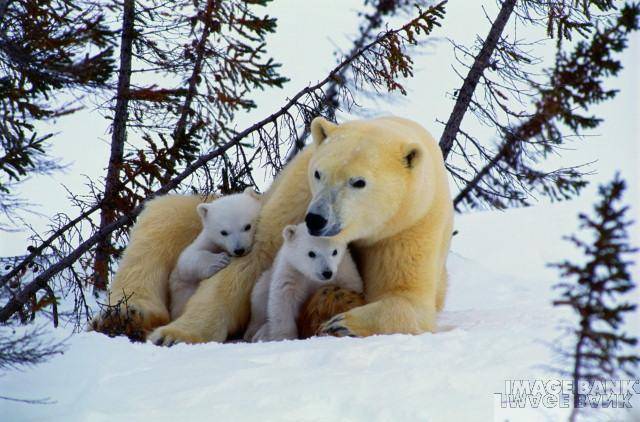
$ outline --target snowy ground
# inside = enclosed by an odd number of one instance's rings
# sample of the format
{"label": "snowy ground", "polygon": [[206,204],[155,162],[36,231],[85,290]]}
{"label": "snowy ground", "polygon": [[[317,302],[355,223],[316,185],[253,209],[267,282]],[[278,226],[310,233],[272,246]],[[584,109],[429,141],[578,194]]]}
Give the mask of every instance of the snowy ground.
{"label": "snowy ground", "polygon": [[[262,344],[212,344],[165,349],[87,333],[71,336],[65,354],[25,372],[12,371],[0,377],[0,396],[24,398],[50,398],[55,404],[31,405],[0,400],[0,422],[29,421],[256,421],[510,421],[566,420],[567,410],[503,410],[494,393],[503,392],[505,380],[557,378],[542,368],[553,362],[546,342],[554,342],[560,334],[556,327],[566,315],[550,306],[557,273],[544,265],[573,255],[574,249],[560,237],[575,231],[577,211],[591,208],[588,201],[518,210],[476,213],[456,218],[457,234],[449,263],[451,287],[445,312],[441,315],[439,333],[416,336],[390,336],[361,339],[319,338],[303,341]],[[268,12],[279,19],[279,30],[269,41],[270,51],[292,80],[282,91],[258,93],[256,114],[238,116],[238,130],[282,106],[283,100],[324,75],[336,63],[333,55],[336,45],[349,49],[350,37],[360,21],[361,0],[312,2],[285,0],[272,4]],[[455,23],[433,33],[439,40],[416,59],[416,77],[405,84],[410,94],[406,99],[394,95],[389,103],[363,100],[364,112],[391,113],[420,121],[438,138],[443,127],[434,121],[445,120],[453,105],[450,93],[461,84],[451,67],[453,51],[446,47],[445,36],[467,44],[489,30],[483,13],[496,14],[496,1],[449,2],[447,19]],[[598,160],[594,181],[610,180],[615,169],[622,169],[632,190],[637,186],[638,128],[638,104],[639,37],[634,37],[624,57],[625,70],[609,87],[622,89],[618,97],[592,111],[605,120],[593,138],[557,158],[566,166]],[[62,184],[75,193],[84,193],[84,174],[95,180],[108,162],[106,137],[108,121],[90,109],[60,120],[53,131],[65,134],[54,139],[53,153],[74,164],[68,173],[33,179],[22,187],[25,198],[36,198],[46,216],[65,211],[74,216]],[[27,232],[2,233],[0,251],[2,256],[23,253]],[[485,140],[493,138],[491,130],[465,120],[466,130]],[[608,416],[610,420],[640,421],[640,414],[628,415],[617,411]],[[531,41],[537,39],[535,32],[519,27],[518,36]],[[46,220],[31,216],[29,221],[40,230]],[[62,339],[70,335],[71,328],[61,328],[54,334]],[[637,188],[628,195],[640,202],[640,192]],[[308,48],[291,48],[291,40]],[[91,140],[91,154],[86,153],[87,140]],[[352,116],[340,115],[340,121]]]}
{"label": "snowy ground", "polygon": [[[451,288],[445,312],[441,314],[439,332],[417,336],[393,335],[360,339],[316,338],[312,340],[257,344],[214,344],[160,348],[146,344],[132,344],[123,338],[111,339],[91,332],[72,336],[65,354],[31,370],[9,373],[0,378],[0,395],[25,398],[50,398],[55,404],[31,405],[0,400],[0,421],[187,421],[191,420],[236,421],[509,421],[566,420],[567,409],[501,409],[497,393],[503,392],[505,380],[558,378],[543,367],[553,362],[547,343],[559,337],[558,322],[568,315],[550,306],[555,273],[544,267],[545,263],[573,253],[559,237],[574,230],[576,210],[586,208],[583,202],[508,211],[480,213],[459,217],[449,264]],[[617,410],[598,419],[640,421],[640,413],[630,414]],[[639,407],[637,396],[633,402]]]}

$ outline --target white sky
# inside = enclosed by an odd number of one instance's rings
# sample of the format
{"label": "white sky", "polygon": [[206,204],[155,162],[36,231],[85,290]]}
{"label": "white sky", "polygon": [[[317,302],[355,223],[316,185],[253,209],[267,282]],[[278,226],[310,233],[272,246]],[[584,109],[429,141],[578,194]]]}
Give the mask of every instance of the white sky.
{"label": "white sky", "polygon": [[[271,55],[283,65],[281,72],[292,80],[283,89],[255,93],[258,108],[247,115],[238,116],[237,125],[241,129],[280,108],[286,99],[310,83],[322,79],[337,61],[333,55],[337,44],[347,48],[359,22],[357,12],[363,0],[326,0],[322,2],[302,2],[294,0],[278,0],[269,5],[268,13],[278,18],[278,31],[268,39]],[[419,121],[438,139],[443,127],[435,119],[446,120],[454,104],[447,94],[460,86],[461,82],[452,70],[452,50],[444,38],[449,37],[469,45],[477,32],[483,36],[489,30],[481,7],[485,2],[487,11],[493,17],[496,12],[495,2],[450,1],[443,26],[431,36],[440,40],[428,46],[423,54],[415,56],[415,77],[404,84],[408,91],[408,96],[397,101],[374,104],[363,102],[369,112],[377,114],[393,114]],[[640,205],[636,184],[639,180],[638,167],[640,161],[639,134],[640,54],[639,36],[635,34],[622,59],[625,68],[615,80],[608,81],[608,85],[622,90],[615,99],[592,109],[593,113],[604,118],[603,124],[589,137],[555,160],[565,166],[598,160],[592,168],[598,173],[591,177],[592,185],[586,193],[591,197],[597,183],[609,181],[616,170],[620,170],[630,186],[629,199]],[[108,121],[95,111],[90,109],[57,121],[54,130],[59,133],[53,140],[52,153],[70,164],[68,172],[32,179],[22,185],[21,194],[39,206],[34,209],[44,216],[27,216],[27,221],[39,230],[45,227],[47,218],[59,212],[66,212],[73,216],[77,212],[70,205],[63,184],[74,193],[84,193],[86,177],[96,179],[103,174],[108,160]],[[0,256],[24,253],[28,232],[0,233]],[[476,124],[473,118],[465,118],[465,129],[482,138],[491,138],[492,132]],[[521,30],[518,35],[532,41],[540,37],[540,31]],[[547,46],[546,51],[540,50],[545,55],[553,54],[553,50]]]}

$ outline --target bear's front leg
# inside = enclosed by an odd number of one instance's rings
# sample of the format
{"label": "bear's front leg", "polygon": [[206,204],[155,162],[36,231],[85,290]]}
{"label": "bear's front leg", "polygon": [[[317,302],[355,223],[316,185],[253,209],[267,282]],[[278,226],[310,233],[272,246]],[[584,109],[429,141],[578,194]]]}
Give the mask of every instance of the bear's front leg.
{"label": "bear's front leg", "polygon": [[237,332],[247,324],[249,316],[250,296],[252,288],[262,269],[261,265],[255,257],[250,254],[244,257],[233,259],[230,264],[212,277],[201,282],[198,288],[187,304],[184,312],[179,318],[164,326],[156,329],[149,335],[148,340],[158,345],[171,345],[177,343],[202,343],[211,341],[224,342],[229,333]]}
{"label": "bear's front leg", "polygon": [[228,336],[245,328],[249,319],[251,290],[261,274],[270,267],[276,254],[282,243],[282,231],[285,226],[302,220],[309,202],[310,194],[306,176],[311,150],[306,150],[297,155],[295,159],[287,165],[268,192],[257,224],[253,248],[249,254],[243,257],[232,259],[230,264],[212,277],[201,282],[198,289],[187,304],[185,311],[181,317],[165,326],[157,328],[148,339],[157,344],[167,345],[179,342],[196,343],[212,341],[223,342]]}
{"label": "bear's front leg", "polygon": [[145,203],[145,208],[139,217],[130,234],[130,241],[120,262],[109,293],[109,305],[93,318],[88,328],[110,335],[118,335],[123,334],[137,340],[143,340],[146,333],[157,327],[168,323],[170,319],[168,304],[169,277],[182,251],[196,238],[201,226],[195,207],[203,200],[196,196],[165,195]]}
{"label": "bear's front leg", "polygon": [[251,296],[251,319],[243,337],[245,341],[252,342],[254,338],[261,328],[266,325],[267,317],[267,310],[269,287],[269,283],[271,275],[271,271],[264,272],[254,286]]}
{"label": "bear's front leg", "polygon": [[377,334],[392,334],[396,333],[409,334],[418,334],[429,331],[434,331],[436,324],[436,310],[434,301],[423,301],[417,302],[400,295],[389,295],[368,304],[337,315],[323,324],[318,331],[319,335],[364,337]]}
{"label": "bear's front leg", "polygon": [[[368,247],[359,253],[362,277],[365,283],[366,298],[367,304],[337,315],[322,325],[318,334],[342,336],[366,336],[378,334],[418,334],[435,331],[437,311],[436,302],[442,304],[444,300],[444,291],[439,295],[440,290],[446,288],[446,270],[444,265],[450,234],[448,228],[442,231],[443,246],[437,242],[441,239],[427,236],[417,236],[411,230],[397,235],[393,242],[382,242]],[[433,222],[421,220],[420,224],[427,225]]]}
{"label": "bear's front leg", "polygon": [[231,256],[224,252],[218,253],[212,253],[207,251],[203,251],[200,269],[199,278],[201,280],[211,277],[221,270],[227,266],[230,262]]}
{"label": "bear's front leg", "polygon": [[270,292],[268,304],[267,335],[268,339],[272,341],[297,339],[298,335],[297,329],[296,318],[300,308],[301,302],[299,297],[302,293],[293,288],[285,288],[282,284],[275,280]]}
{"label": "bear's front leg", "polygon": [[254,343],[261,342],[265,342],[269,341],[268,334],[268,326],[266,322],[255,332],[255,334],[251,337],[250,342]]}

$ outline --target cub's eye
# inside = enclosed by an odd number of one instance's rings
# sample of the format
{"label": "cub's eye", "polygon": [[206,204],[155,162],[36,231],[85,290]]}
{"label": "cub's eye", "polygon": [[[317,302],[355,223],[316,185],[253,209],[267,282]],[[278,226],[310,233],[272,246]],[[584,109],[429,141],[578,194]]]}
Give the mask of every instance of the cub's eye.
{"label": "cub's eye", "polygon": [[338,252],[337,251],[335,248],[332,253],[332,256],[336,256]]}
{"label": "cub's eye", "polygon": [[315,252],[311,251],[310,252],[309,250],[308,255],[311,258],[315,258],[316,256]]}
{"label": "cub's eye", "polygon": [[244,231],[249,231],[251,228],[251,224],[247,224],[244,228]]}
{"label": "cub's eye", "polygon": [[222,236],[228,236],[229,233],[227,231],[223,230],[220,232]]}
{"label": "cub's eye", "polygon": [[314,173],[314,175],[315,179],[320,180],[321,176],[319,171],[316,170]]}
{"label": "cub's eye", "polygon": [[352,187],[360,189],[365,187],[366,186],[366,182],[365,180],[361,178],[356,178],[358,179],[353,179],[349,182]]}

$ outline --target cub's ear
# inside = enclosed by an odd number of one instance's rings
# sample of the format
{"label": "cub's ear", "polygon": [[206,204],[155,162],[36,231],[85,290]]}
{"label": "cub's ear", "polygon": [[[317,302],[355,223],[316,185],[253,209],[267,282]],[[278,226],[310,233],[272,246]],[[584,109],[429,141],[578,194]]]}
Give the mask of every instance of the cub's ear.
{"label": "cub's ear", "polygon": [[294,225],[289,225],[284,228],[282,235],[283,234],[284,241],[290,241],[294,239],[296,235],[297,227]]}
{"label": "cub's ear", "polygon": [[417,143],[409,143],[404,147],[403,152],[403,162],[406,167],[411,169],[417,166],[422,160],[424,154],[422,146]]}
{"label": "cub's ear", "polygon": [[316,145],[322,144],[327,137],[337,128],[336,124],[329,121],[323,117],[317,117],[312,120],[310,128],[313,140]]}
{"label": "cub's ear", "polygon": [[245,194],[250,196],[258,201],[261,201],[262,197],[262,195],[260,194],[252,188],[251,187],[247,187],[243,192]]}
{"label": "cub's ear", "polygon": [[196,210],[200,217],[202,221],[204,221],[209,211],[209,205],[211,204],[205,203],[200,203],[202,204],[197,205]]}

